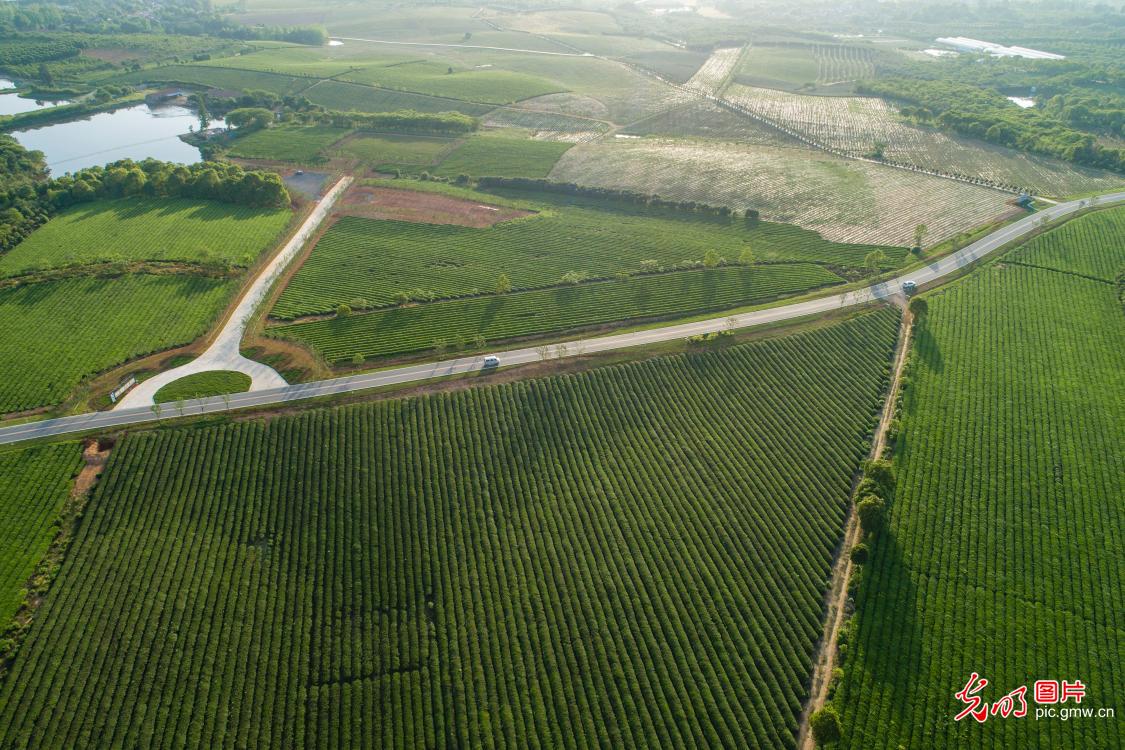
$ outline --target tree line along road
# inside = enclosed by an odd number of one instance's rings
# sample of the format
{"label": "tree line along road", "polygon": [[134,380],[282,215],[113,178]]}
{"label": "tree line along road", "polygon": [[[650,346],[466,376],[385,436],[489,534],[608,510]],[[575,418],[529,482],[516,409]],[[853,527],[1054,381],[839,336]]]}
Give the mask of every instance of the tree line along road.
{"label": "tree line along road", "polygon": [[[1089,206],[1105,206],[1125,200],[1125,190],[1092,198],[1060,203],[1011,223],[962,249],[910,273],[857,290],[766,309],[626,333],[569,341],[557,344],[495,352],[503,366],[513,366],[545,360],[628,348],[731,329],[739,329],[812,316],[884,299],[900,293],[903,281],[910,280],[922,286],[945,280],[971,264],[1041,227],[1044,222],[1058,220]],[[182,416],[217,413],[240,408],[261,407],[388,386],[415,383],[436,378],[476,372],[482,368],[483,354],[445,361],[410,365],[374,372],[293,385],[286,385],[222,397],[195,399],[183,403]],[[70,416],[0,428],[0,445],[178,418],[182,409],[166,407],[158,411],[147,406]]]}

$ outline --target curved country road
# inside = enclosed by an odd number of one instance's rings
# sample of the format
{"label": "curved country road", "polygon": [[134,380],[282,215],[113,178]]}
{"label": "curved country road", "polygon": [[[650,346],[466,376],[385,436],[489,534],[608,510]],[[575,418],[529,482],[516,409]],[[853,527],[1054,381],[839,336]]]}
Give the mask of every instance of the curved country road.
{"label": "curved country road", "polygon": [[[1095,198],[1061,203],[1025,217],[992,233],[961,250],[907,274],[861,289],[767,309],[626,333],[565,342],[544,347],[523,348],[496,353],[504,366],[524,364],[543,360],[626,348],[736,328],[744,328],[815,315],[890,297],[900,292],[903,280],[913,280],[920,286],[939,281],[1040,227],[1041,222],[1059,219],[1090,205],[1104,206],[1125,200],[1125,190]],[[275,387],[222,397],[195,399],[184,403],[183,415],[209,414],[240,408],[265,406],[386,386],[419,382],[438,377],[468,373],[482,369],[483,354],[441,362],[403,366],[380,371],[300,384]],[[64,417],[0,428],[0,445],[74,433],[114,428],[180,416],[180,410],[166,405],[159,414],[146,406]]]}

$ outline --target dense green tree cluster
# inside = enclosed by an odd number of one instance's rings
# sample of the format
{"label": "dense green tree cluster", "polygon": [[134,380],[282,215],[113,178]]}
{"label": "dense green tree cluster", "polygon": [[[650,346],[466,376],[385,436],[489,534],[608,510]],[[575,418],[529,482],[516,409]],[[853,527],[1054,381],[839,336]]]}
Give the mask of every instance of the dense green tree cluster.
{"label": "dense green tree cluster", "polygon": [[94,199],[135,196],[197,198],[250,206],[281,206],[289,202],[289,195],[280,177],[275,173],[260,171],[245,171],[237,165],[214,162],[183,165],[148,159],[138,162],[126,159],[100,167],[92,167],[52,180],[46,191],[46,199],[53,208],[59,208]]}
{"label": "dense green tree cluster", "polygon": [[123,160],[101,167],[93,167],[49,180],[42,152],[27,150],[11,136],[0,134],[0,252],[10,249],[50,217],[53,211],[78,203],[108,197],[146,196],[198,198],[249,206],[283,206],[289,202],[289,195],[280,177],[274,173],[259,171],[245,171],[236,165],[208,162],[188,166],[148,159],[141,162]]}
{"label": "dense green tree cluster", "polygon": [[965,135],[1021,150],[1044,154],[1075,163],[1125,172],[1125,149],[1101,145],[1094,134],[1077,130],[1051,114],[1049,110],[1036,108],[1024,109],[1015,106],[997,91],[968,84],[946,81],[921,81],[913,79],[882,79],[863,83],[856,89],[860,93],[881,96],[911,104],[902,109],[904,115]]}

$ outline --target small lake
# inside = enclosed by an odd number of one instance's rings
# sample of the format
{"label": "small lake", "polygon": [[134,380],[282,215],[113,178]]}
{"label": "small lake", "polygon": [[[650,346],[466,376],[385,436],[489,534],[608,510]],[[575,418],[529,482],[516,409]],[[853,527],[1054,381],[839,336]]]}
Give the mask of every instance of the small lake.
{"label": "small lake", "polygon": [[[189,108],[173,105],[150,106],[145,103],[111,112],[99,113],[80,120],[55,124],[11,133],[25,148],[43,151],[53,176],[126,158],[137,160],[151,158],[186,164],[200,162],[201,155],[198,149],[180,140],[179,136],[199,127],[198,116]],[[211,122],[212,128],[226,125],[221,119]]]}
{"label": "small lake", "polygon": [[[12,115],[54,106],[61,102],[49,101],[39,101],[22,97],[15,93],[0,94],[0,115]],[[15,88],[15,83],[11,80],[0,78],[0,90]]]}

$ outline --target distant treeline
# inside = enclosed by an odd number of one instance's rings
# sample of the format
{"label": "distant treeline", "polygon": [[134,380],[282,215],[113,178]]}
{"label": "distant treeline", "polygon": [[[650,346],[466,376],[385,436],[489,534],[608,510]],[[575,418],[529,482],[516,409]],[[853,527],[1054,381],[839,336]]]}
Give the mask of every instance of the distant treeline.
{"label": "distant treeline", "polygon": [[1074,129],[1068,122],[1105,125],[1108,132],[1119,133],[1125,111],[1102,111],[1093,116],[1089,106],[1079,106],[1077,98],[1073,106],[1068,107],[1065,95],[1056,96],[1045,108],[1021,108],[1014,105],[999,91],[963,83],[938,80],[880,79],[861,83],[857,88],[858,93],[879,96],[910,103],[901,109],[904,116],[968,136],[1017,149],[1051,156],[1078,164],[1123,172],[1125,168],[1125,149],[1102,145],[1095,134]]}
{"label": "distant treeline", "polygon": [[247,171],[233,164],[206,162],[188,166],[149,159],[139,162],[124,159],[107,165],[87,168],[71,175],[48,179],[42,153],[25,149],[9,135],[0,135],[0,252],[10,249],[59,210],[75,204],[98,199],[137,196],[198,198],[241,205],[267,207],[288,205],[289,195],[280,177],[275,172]]}
{"label": "distant treeline", "polygon": [[651,195],[618,189],[582,186],[573,183],[557,182],[542,178],[504,177],[482,177],[476,182],[480,189],[508,189],[545,192],[566,195],[574,195],[622,202],[631,204],[718,217],[743,217],[748,224],[753,225],[759,221],[759,212],[754,209],[747,209],[743,212],[724,206],[717,206],[691,201],[674,201]]}

